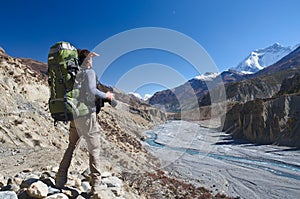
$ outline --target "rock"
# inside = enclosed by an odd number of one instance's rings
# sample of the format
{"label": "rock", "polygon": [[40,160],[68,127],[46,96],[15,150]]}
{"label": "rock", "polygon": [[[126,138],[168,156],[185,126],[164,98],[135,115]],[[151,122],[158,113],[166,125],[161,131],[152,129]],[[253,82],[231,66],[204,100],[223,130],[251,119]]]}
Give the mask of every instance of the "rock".
{"label": "rock", "polygon": [[13,183],[13,181],[10,177],[7,181],[7,185],[2,187],[0,190],[1,191],[13,191],[17,192],[19,190],[19,186]]}
{"label": "rock", "polygon": [[[50,175],[48,176],[52,178],[55,179],[56,173],[56,172],[51,171],[49,172],[45,172],[48,173],[44,175]],[[42,175],[43,175],[43,174],[42,173]]]}
{"label": "rock", "polygon": [[108,188],[116,195],[114,196],[120,196],[120,197],[125,195],[125,193],[122,187],[110,187],[112,188]]}
{"label": "rock", "polygon": [[123,183],[124,182],[120,179],[114,176],[113,176],[111,177],[110,177],[102,179],[102,183],[106,184],[109,189],[117,196],[121,196],[124,195],[124,191],[122,187]]}
{"label": "rock", "polygon": [[42,173],[40,177],[40,179],[45,179],[51,177],[52,177],[51,173],[47,171],[46,171]]}
{"label": "rock", "polygon": [[60,193],[60,190],[52,187],[50,185],[48,188],[48,195],[52,195],[58,193]]}
{"label": "rock", "polygon": [[280,90],[278,93],[278,95],[289,94],[295,93],[299,93],[300,89],[300,83],[299,85],[300,79],[300,73],[296,73],[291,77],[289,77],[283,80],[281,85]]}
{"label": "rock", "polygon": [[90,178],[89,174],[90,176],[90,172],[91,173],[89,168],[88,167],[85,171],[84,169],[84,173],[83,171],[81,175],[82,175],[88,182]]}
{"label": "rock", "polygon": [[80,195],[75,199],[84,199],[88,197],[85,197],[81,195]]}
{"label": "rock", "polygon": [[70,176],[68,179],[67,184],[65,185],[72,187],[80,187],[81,185],[81,180],[78,178],[74,176]]}
{"label": "rock", "polygon": [[79,197],[78,195],[76,199],[84,199],[88,197],[86,195],[86,197],[81,195],[79,195]]}
{"label": "rock", "polygon": [[5,50],[1,47],[0,48],[0,54],[5,54]]}
{"label": "rock", "polygon": [[87,181],[82,181],[81,186],[81,190],[82,192],[86,192],[87,193],[91,191],[91,187],[89,182]]}
{"label": "rock", "polygon": [[62,193],[59,193],[51,195],[47,197],[45,198],[47,199],[68,199],[68,196]]}
{"label": "rock", "polygon": [[90,199],[115,199],[115,196],[113,192],[108,189],[100,189],[102,190],[97,190],[95,194],[94,192],[94,195],[91,196]]}
{"label": "rock", "polygon": [[22,188],[24,189],[20,189],[17,193],[18,197],[18,199],[32,199],[32,197],[28,195],[27,190],[27,188]]}
{"label": "rock", "polygon": [[70,198],[74,198],[78,197],[80,191],[76,189],[69,187],[68,187],[64,189],[63,188],[62,193],[63,193],[69,197]]}
{"label": "rock", "polygon": [[29,173],[29,175],[27,174],[25,174],[25,179],[33,178],[34,179],[39,179],[40,178],[40,174],[38,173],[36,173],[32,172],[34,173]]}
{"label": "rock", "polygon": [[13,181],[19,186],[22,184],[23,180],[22,178],[18,177],[14,177]]}
{"label": "rock", "polygon": [[[21,172],[28,173],[32,172],[32,168],[28,168],[26,169],[25,169]],[[20,121],[22,121],[23,124],[23,120],[20,120],[18,123],[20,123]],[[18,121],[17,119],[16,121]]]}
{"label": "rock", "polygon": [[4,176],[3,177],[0,173],[0,189],[5,185],[5,181]]}
{"label": "rock", "polygon": [[55,180],[53,178],[49,177],[47,178],[43,178],[39,180],[41,181],[47,185],[48,186],[55,187]]}
{"label": "rock", "polygon": [[18,198],[17,194],[13,191],[1,191],[0,194],[0,199],[18,199]]}
{"label": "rock", "polygon": [[51,171],[55,173],[57,173],[59,168],[57,165],[56,167],[52,167]]}
{"label": "rock", "polygon": [[102,183],[104,183],[109,187],[121,187],[123,183],[122,180],[114,176],[110,177],[102,179]]}
{"label": "rock", "polygon": [[106,171],[102,173],[101,176],[103,178],[107,178],[112,176],[112,173]]}
{"label": "rock", "polygon": [[38,181],[38,179],[36,178],[30,178],[25,180],[21,183],[20,188],[29,188],[31,184],[32,184]]}
{"label": "rock", "polygon": [[37,181],[37,182],[32,183],[28,189],[27,190],[28,195],[35,198],[43,198],[47,196],[48,194],[48,186],[42,182],[41,181]]}

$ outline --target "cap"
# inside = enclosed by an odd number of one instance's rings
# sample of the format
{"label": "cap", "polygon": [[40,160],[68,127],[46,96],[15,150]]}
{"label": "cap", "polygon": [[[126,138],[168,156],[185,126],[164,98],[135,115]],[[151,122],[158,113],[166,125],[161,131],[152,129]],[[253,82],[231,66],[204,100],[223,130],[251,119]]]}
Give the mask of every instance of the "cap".
{"label": "cap", "polygon": [[90,55],[88,56],[93,57],[100,56],[100,55],[94,52],[92,52],[88,54]]}

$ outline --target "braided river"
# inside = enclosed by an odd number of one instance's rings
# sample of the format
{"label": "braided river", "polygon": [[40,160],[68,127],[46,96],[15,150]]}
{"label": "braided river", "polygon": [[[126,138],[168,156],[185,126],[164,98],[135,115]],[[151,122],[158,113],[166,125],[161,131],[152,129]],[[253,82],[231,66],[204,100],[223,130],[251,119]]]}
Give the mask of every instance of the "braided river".
{"label": "braided river", "polygon": [[259,145],[240,140],[233,140],[230,135],[211,128],[204,127],[199,124],[183,121],[169,121],[168,123],[158,126],[151,130],[145,132],[147,138],[144,144],[150,151],[155,156],[161,160],[163,169],[168,171],[170,175],[181,178],[197,186],[203,186],[215,193],[223,193],[229,196],[244,198],[249,199],[268,198],[272,199],[277,198],[300,198],[300,150],[295,148],[272,145]]}

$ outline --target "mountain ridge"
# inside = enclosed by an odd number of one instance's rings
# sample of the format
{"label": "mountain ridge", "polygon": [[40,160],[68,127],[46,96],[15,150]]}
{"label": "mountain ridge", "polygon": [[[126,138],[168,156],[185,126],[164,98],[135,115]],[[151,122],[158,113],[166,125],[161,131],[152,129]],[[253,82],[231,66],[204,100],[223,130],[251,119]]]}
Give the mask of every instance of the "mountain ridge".
{"label": "mountain ridge", "polygon": [[235,70],[244,74],[252,74],[257,72],[275,63],[285,56],[292,52],[292,51],[296,49],[299,44],[292,47],[291,46],[285,47],[279,44],[280,43],[276,43],[266,48],[257,49],[253,51],[241,62],[235,67],[230,68],[230,69]]}
{"label": "mountain ridge", "polygon": [[[184,103],[185,98],[189,98],[192,94],[193,95],[200,99],[199,103],[202,107],[201,98],[206,95],[207,95],[208,91],[206,84],[211,84],[210,88],[218,87],[219,82],[218,78],[221,78],[224,84],[225,85],[232,82],[236,82],[257,77],[256,73],[252,74],[246,74],[236,70],[229,69],[224,71],[214,78],[211,78],[211,73],[206,74],[209,78],[207,78],[205,82],[205,75],[199,76],[202,78],[194,78],[179,86],[172,89],[169,89],[155,93],[148,101],[149,103],[158,107],[164,107],[165,110],[169,112],[180,112],[182,107],[185,106],[180,105],[179,101]],[[287,48],[283,47],[277,43],[269,47],[262,49],[257,50],[260,52],[262,51],[271,53],[274,49],[277,53],[277,49],[282,50],[287,50]],[[179,92],[184,92],[184,88],[188,88],[190,85],[194,90],[189,89],[188,94],[184,96]],[[295,45],[294,47],[288,47],[288,52],[291,48],[295,50],[289,53],[293,53],[299,45]],[[279,61],[275,59],[271,61],[276,61],[273,65]],[[271,66],[261,69],[266,70]],[[211,100],[206,99],[206,104]],[[275,89],[279,89],[278,85]],[[195,108],[194,106],[190,108]],[[260,71],[256,72],[259,73]]]}

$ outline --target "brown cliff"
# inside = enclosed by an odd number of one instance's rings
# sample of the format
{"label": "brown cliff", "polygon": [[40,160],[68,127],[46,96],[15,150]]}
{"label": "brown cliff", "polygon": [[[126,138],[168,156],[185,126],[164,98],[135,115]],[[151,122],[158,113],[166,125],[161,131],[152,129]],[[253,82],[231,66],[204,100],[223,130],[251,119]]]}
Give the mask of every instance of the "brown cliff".
{"label": "brown cliff", "polygon": [[280,145],[300,147],[300,120],[299,122],[300,114],[300,95],[284,95],[277,98],[265,100],[259,99],[242,104],[235,105],[226,115],[223,130],[231,134],[234,138],[250,140],[249,141],[261,144],[276,144]]}

